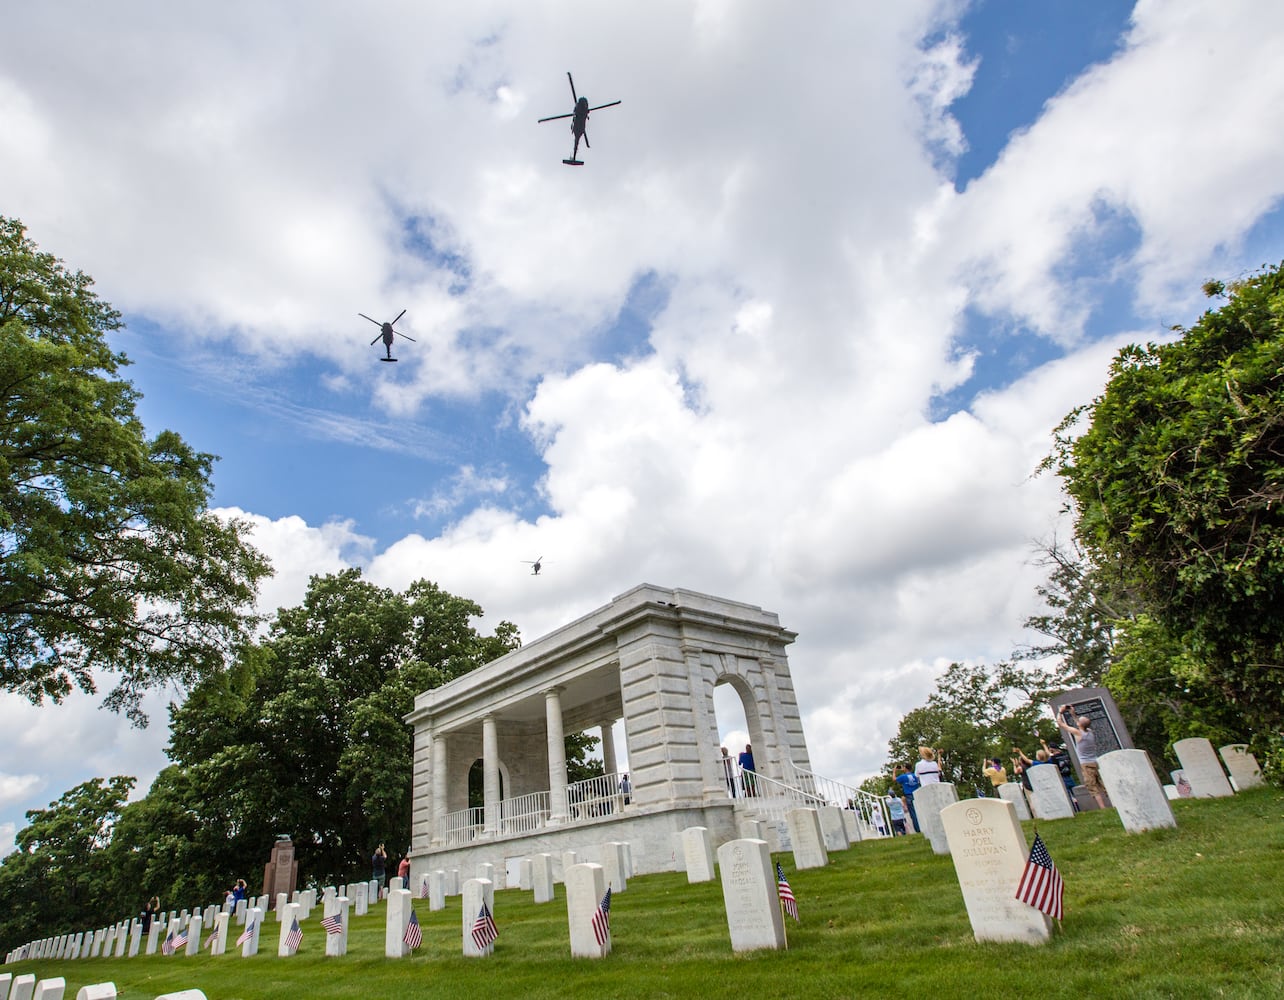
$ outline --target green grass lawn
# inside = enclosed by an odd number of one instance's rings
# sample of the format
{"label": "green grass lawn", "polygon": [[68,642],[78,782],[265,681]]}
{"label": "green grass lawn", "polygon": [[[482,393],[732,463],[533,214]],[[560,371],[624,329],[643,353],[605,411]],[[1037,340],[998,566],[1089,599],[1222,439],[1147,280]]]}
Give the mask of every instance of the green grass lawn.
{"label": "green grass lawn", "polygon": [[719,882],[689,885],[682,873],[636,877],[612,904],[613,954],[602,960],[570,959],[563,887],[552,904],[535,905],[529,892],[507,890],[496,893],[495,915],[500,935],[492,958],[462,958],[460,898],[450,898],[444,911],[430,913],[426,901],[415,901],[425,943],[411,958],[396,961],[383,958],[384,906],[351,923],[348,956],[326,959],[318,909],[307,923],[299,955],[285,960],[275,956],[279,926],[269,917],[258,957],[149,957],[16,963],[3,971],[67,978],[67,1000],[83,985],[111,980],[128,1000],[148,999],[167,991],[198,987],[212,1000],[268,998],[535,998],[563,996],[712,998],[841,997],[994,1000],[1005,998],[1283,997],[1284,978],[1284,792],[1274,789],[1243,793],[1231,799],[1174,802],[1179,828],[1129,837],[1111,810],[1038,825],[1066,885],[1065,921],[1045,946],[975,944],[950,858],[934,856],[923,837],[867,842],[832,855],[828,868],[794,872],[791,854],[779,855],[798,899],[802,923],[788,922],[789,950],[732,954]]}

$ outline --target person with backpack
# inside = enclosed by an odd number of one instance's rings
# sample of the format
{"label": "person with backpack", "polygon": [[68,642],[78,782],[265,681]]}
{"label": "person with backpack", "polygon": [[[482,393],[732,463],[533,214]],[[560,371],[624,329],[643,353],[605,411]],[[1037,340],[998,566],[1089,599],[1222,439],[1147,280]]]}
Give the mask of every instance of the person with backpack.
{"label": "person with backpack", "polygon": [[917,818],[914,802],[914,793],[921,785],[920,779],[917,775],[899,764],[894,767],[894,779],[901,787],[904,798],[915,833],[921,832]]}

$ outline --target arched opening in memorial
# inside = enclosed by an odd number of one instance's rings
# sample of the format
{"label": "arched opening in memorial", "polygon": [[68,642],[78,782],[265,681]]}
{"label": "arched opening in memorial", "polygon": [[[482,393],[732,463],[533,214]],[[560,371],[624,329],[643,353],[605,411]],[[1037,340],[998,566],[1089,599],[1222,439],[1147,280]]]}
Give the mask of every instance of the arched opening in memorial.
{"label": "arched opening in memorial", "polygon": [[[468,777],[468,804],[470,808],[483,808],[485,803],[484,796],[484,762],[483,758],[477,758],[469,768]],[[506,781],[505,776],[506,767],[501,763],[499,767],[499,797],[501,801],[505,798]]]}
{"label": "arched opening in memorial", "polygon": [[751,689],[743,678],[733,675],[722,675],[715,680],[714,697],[715,720],[721,746],[727,748],[733,781],[728,784],[733,796],[760,791],[752,777],[747,779],[741,774],[740,759],[747,746],[754,747],[754,769],[762,772],[764,762],[760,757],[764,749],[759,711]]}

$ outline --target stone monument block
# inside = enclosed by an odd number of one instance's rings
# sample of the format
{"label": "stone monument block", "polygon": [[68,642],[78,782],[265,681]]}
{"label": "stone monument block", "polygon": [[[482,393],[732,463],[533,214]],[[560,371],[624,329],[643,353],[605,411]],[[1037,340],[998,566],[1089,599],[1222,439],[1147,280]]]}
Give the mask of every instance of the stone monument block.
{"label": "stone monument block", "polygon": [[989,941],[1040,944],[1049,940],[1052,920],[1040,911],[1015,898],[1028,856],[1025,838],[1013,805],[1005,800],[985,798],[955,803],[942,808],[940,817],[974,934],[978,942]]}
{"label": "stone monument block", "polygon": [[714,857],[711,836],[706,827],[689,827],[682,832],[683,855],[689,883],[712,881],[714,877]]}
{"label": "stone monument block", "polygon": [[[1085,688],[1066,691],[1049,702],[1054,718],[1060,705],[1070,704],[1076,718],[1086,716],[1091,720],[1091,730],[1095,735],[1097,756],[1119,749],[1132,749],[1133,745],[1129,732],[1110,692],[1104,688]],[[1082,773],[1074,738],[1066,737],[1064,742],[1081,781]]]}
{"label": "stone monument block", "polygon": [[1123,749],[1113,751],[1098,758],[1100,777],[1127,833],[1137,833],[1152,829],[1176,827],[1176,821],[1164,791],[1145,751],[1137,749]]}
{"label": "stone monument block", "polygon": [[462,888],[462,948],[464,957],[486,957],[492,955],[494,950],[494,942],[489,943],[483,948],[479,948],[472,934],[472,930],[481,910],[483,901],[494,918],[494,883],[487,879],[478,878],[466,881]]}
{"label": "stone monument block", "polygon": [[[938,855],[949,855],[949,844],[940,814],[944,808],[959,801],[954,783],[937,782],[922,785],[914,794],[914,802],[921,832],[930,842],[933,852]],[[1049,768],[1055,774],[1057,769]]]}
{"label": "stone monument block", "polygon": [[1073,818],[1074,809],[1067,795],[1065,785],[1056,766],[1049,764],[1041,764],[1028,768],[1027,773],[1031,784],[1030,803],[1035,818],[1045,820]]}
{"label": "stone monument block", "polygon": [[[799,808],[786,811],[786,817],[794,860],[795,868],[799,870],[826,866],[829,861],[816,810],[808,808]],[[719,848],[719,859],[723,848]]]}
{"label": "stone monument block", "polygon": [[552,901],[554,897],[553,862],[552,855],[548,853],[542,853],[536,855],[532,860],[532,882],[533,898],[535,903],[544,903]]}
{"label": "stone monument block", "polygon": [[574,864],[564,871],[564,883],[566,891],[571,957],[600,958],[611,951],[611,940],[608,933],[605,943],[599,944],[593,928],[593,917],[605,893],[607,886],[605,873],[601,865],[590,863]]}
{"label": "stone monument block", "polygon": [[850,842],[842,816],[843,811],[835,806],[824,805],[817,808],[817,812],[826,851],[836,851],[847,850],[850,846]]}
{"label": "stone monument block", "polygon": [[1000,798],[1011,803],[1014,807],[1019,820],[1030,820],[1032,816],[1026,798],[1024,789],[1020,782],[1008,782],[998,787],[998,794]]}
{"label": "stone monument block", "polygon": [[1173,749],[1181,764],[1184,777],[1189,783],[1193,797],[1227,797],[1234,794],[1210,741],[1205,737],[1183,739],[1173,744]]}
{"label": "stone monument block", "polygon": [[385,954],[387,958],[401,959],[409,953],[409,946],[405,943],[404,938],[411,911],[411,894],[408,890],[397,888],[389,890],[387,897],[386,928],[385,933]]}
{"label": "stone monument block", "polygon": [[627,888],[627,863],[624,846],[621,842],[609,842],[601,846],[602,866],[607,883],[615,894],[624,892]]}
{"label": "stone monument block", "polygon": [[264,879],[261,894],[277,896],[283,892],[288,895],[295,890],[297,883],[297,864],[294,847],[289,836],[278,837],[272,849],[269,861],[265,867]]}
{"label": "stone monument block", "polygon": [[760,840],[734,840],[723,844],[716,852],[723,890],[725,908],[733,951],[738,952],[763,949],[780,949],[785,947],[785,932],[776,879],[767,842]]}
{"label": "stone monument block", "polygon": [[1230,744],[1220,748],[1219,753],[1237,790],[1241,791],[1265,785],[1256,757],[1249,751],[1247,744]]}

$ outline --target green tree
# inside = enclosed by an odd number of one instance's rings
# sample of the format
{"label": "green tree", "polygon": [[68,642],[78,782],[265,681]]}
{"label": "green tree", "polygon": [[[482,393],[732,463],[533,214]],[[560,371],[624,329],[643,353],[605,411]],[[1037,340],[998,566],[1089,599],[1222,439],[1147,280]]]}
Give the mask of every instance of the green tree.
{"label": "green tree", "polygon": [[37,702],[62,699],[75,686],[92,693],[95,672],[110,672],[117,678],[104,703],[145,725],[138,703],[147,688],[172,682],[187,686],[223,665],[228,652],[248,636],[251,623],[243,613],[254,599],[257,580],[271,572],[265,559],[244,541],[245,525],[219,519],[208,511],[213,456],[192,450],[177,434],[167,430],[149,440],[135,414],[136,391],[117,374],[129,361],[109,348],[106,335],[121,326],[119,315],[92,292],[92,280],[36,248],[20,222],[0,217],[0,686]]}
{"label": "green tree", "polygon": [[515,626],[503,621],[490,636],[479,634],[471,622],[483,615],[480,606],[420,580],[402,594],[372,585],[356,569],[312,578],[302,606],[280,610],[265,640],[243,652],[235,665],[197,686],[182,706],[171,709],[170,758],[185,771],[193,792],[183,795],[205,836],[225,841],[230,849],[208,858],[220,879],[247,875],[227,867],[264,859],[277,833],[291,834],[303,877],[344,878],[364,867],[373,844],[384,840],[395,853],[409,844],[413,750],[411,730],[403,721],[416,695],[466,673],[519,645]]}
{"label": "green tree", "polygon": [[[1078,542],[1103,565],[1118,565],[1163,633],[1183,651],[1182,674],[1220,690],[1247,722],[1244,728],[1278,732],[1284,721],[1284,512],[1284,274],[1276,266],[1232,286],[1222,307],[1207,312],[1175,342],[1123,348],[1114,361],[1106,389],[1091,405],[1074,410],[1057,430],[1054,451],[1045,464],[1060,475],[1073,504]],[[1213,281],[1206,290],[1220,295],[1223,286]]]}
{"label": "green tree", "polygon": [[0,863],[0,898],[6,902],[0,909],[0,938],[8,949],[36,938],[101,923],[103,912],[115,912],[109,905],[107,849],[112,840],[113,828],[135,779],[118,775],[110,780],[97,778],[75,786],[47,808],[27,811],[28,825],[16,834],[16,849]]}

